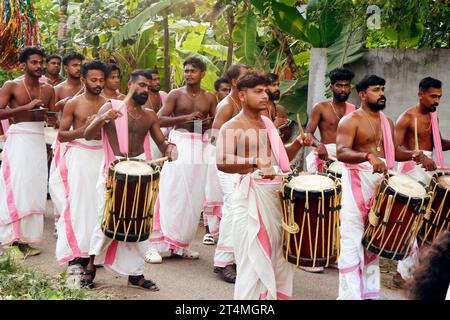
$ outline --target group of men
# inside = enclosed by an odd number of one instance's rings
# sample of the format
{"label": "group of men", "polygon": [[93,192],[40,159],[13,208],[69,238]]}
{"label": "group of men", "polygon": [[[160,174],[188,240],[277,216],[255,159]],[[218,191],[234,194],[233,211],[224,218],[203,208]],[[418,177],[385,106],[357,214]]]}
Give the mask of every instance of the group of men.
{"label": "group of men", "polygon": [[[235,283],[235,299],[288,299],[292,297],[294,267],[282,257],[281,206],[276,192],[281,184],[280,173],[290,173],[290,163],[302,147],[313,146],[314,150],[307,158],[307,171],[323,171],[323,163],[334,158],[345,163],[341,217],[341,252],[338,265],[340,273],[339,299],[364,299],[378,296],[379,288],[378,258],[363,249],[361,239],[370,201],[376,186],[388,169],[393,169],[394,161],[403,161],[400,170],[428,183],[435,164],[430,154],[433,150],[439,166],[443,166],[442,151],[450,149],[450,141],[441,138],[435,113],[442,91],[440,81],[427,77],[420,83],[418,104],[401,115],[396,125],[380,111],[385,107],[384,79],[374,75],[365,77],[356,86],[361,103],[360,109],[348,103],[353,73],[345,69],[332,70],[330,76],[333,99],[314,105],[305,133],[283,142],[277,129],[289,122],[285,108],[276,103],[280,96],[278,75],[263,74],[243,64],[233,64],[215,84],[215,95],[202,88],[201,82],[207,70],[202,60],[191,56],[183,62],[185,86],[166,93],[160,90],[158,70],[134,70],[127,84],[127,95],[120,93],[121,69],[116,65],[94,60],[86,62],[81,54],[73,53],[61,58],[55,55],[47,57],[46,75],[42,75],[45,53],[38,47],[25,47],[18,56],[25,76],[5,83],[0,90],[0,119],[9,121],[2,156],[0,184],[0,244],[12,244],[12,249],[29,256],[39,254],[39,250],[29,245],[42,240],[47,184],[54,208],[57,234],[56,257],[60,264],[68,263],[68,274],[80,274],[81,286],[93,288],[97,265],[101,265],[128,278],[128,284],[152,291],[160,290],[155,282],[144,277],[145,262],[160,263],[169,256],[198,260],[200,254],[188,248],[197,233],[201,212],[206,226],[203,244],[216,244],[213,268],[225,281]],[[150,240],[131,243],[111,239],[102,232],[101,219],[105,204],[105,183],[108,165],[116,159],[129,158],[152,160],[162,156],[168,157],[162,168]],[[44,132],[45,113],[42,109],[57,113],[58,136],[53,145],[53,159],[48,178]],[[419,118],[418,132],[421,152],[414,148],[414,118]],[[63,63],[67,79],[59,77],[58,62]],[[369,283],[366,278],[368,268],[378,279]],[[321,139],[313,138],[318,126]]]}

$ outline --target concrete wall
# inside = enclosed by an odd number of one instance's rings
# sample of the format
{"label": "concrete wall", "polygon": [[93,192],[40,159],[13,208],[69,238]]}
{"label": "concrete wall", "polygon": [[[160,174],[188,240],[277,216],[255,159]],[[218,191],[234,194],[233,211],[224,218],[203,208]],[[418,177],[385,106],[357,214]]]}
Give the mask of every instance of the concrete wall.
{"label": "concrete wall", "polygon": [[[355,63],[348,66],[355,74],[355,84],[366,75],[375,74],[386,79],[386,91],[387,105],[384,112],[395,121],[404,110],[418,103],[418,84],[422,78],[429,76],[439,79],[443,82],[443,96],[438,111],[441,132],[444,138],[450,139],[450,49],[371,49],[366,51],[362,59]],[[325,85],[326,49],[312,49],[309,79],[308,104],[308,113],[314,104],[325,99]],[[359,100],[356,92],[353,88],[349,101],[358,106]],[[444,152],[446,165],[450,165],[450,151]]]}

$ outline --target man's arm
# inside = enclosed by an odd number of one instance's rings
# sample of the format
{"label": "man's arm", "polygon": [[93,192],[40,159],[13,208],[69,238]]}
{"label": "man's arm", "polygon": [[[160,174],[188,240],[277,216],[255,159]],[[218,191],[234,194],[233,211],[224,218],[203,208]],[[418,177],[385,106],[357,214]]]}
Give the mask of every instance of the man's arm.
{"label": "man's arm", "polygon": [[447,151],[450,150],[450,140],[448,139],[446,139],[442,138],[442,132],[441,135],[441,139],[442,147],[443,151]]}
{"label": "man's arm", "polygon": [[8,119],[15,116],[21,112],[30,110],[35,107],[44,106],[44,103],[39,99],[34,99],[29,103],[25,105],[13,108],[6,109],[6,107],[10,101],[13,95],[14,83],[11,81],[7,81],[0,90],[0,120],[4,119]]}
{"label": "man's arm", "polygon": [[395,125],[395,142],[400,150],[407,150],[405,145],[405,141],[407,130],[408,130],[411,119],[410,115],[408,113],[404,112],[399,117]]}
{"label": "man's arm", "polygon": [[56,106],[56,100],[55,91],[53,87],[51,86],[50,85],[51,95],[48,107],[50,112],[58,112],[59,110]]}
{"label": "man's arm", "polygon": [[219,131],[223,124],[232,118],[233,113],[233,109],[231,105],[227,103],[228,104],[222,104],[218,109],[212,125],[211,139],[211,143],[214,145],[216,144],[216,140],[218,136]]}
{"label": "man's arm", "polygon": [[94,119],[86,128],[84,132],[84,138],[87,140],[92,140],[96,138],[100,133],[101,128],[107,124],[114,120],[120,116],[122,116],[121,111],[113,110],[110,102],[106,102],[100,109]]}
{"label": "man's arm", "polygon": [[170,144],[166,141],[165,137],[160,128],[159,122],[158,118],[156,114],[152,109],[148,109],[148,111],[145,111],[149,119],[149,122],[153,124],[151,125],[150,130],[150,134],[152,138],[155,142],[162,154],[166,154],[167,149]]}
{"label": "man's arm", "polygon": [[74,130],[69,130],[73,123],[74,113],[77,106],[76,101],[72,100],[67,103],[60,121],[60,125],[58,134],[58,138],[60,142],[69,142],[79,138],[84,138],[84,132],[85,126],[79,128]]}
{"label": "man's arm", "polygon": [[305,131],[305,133],[310,133],[313,137],[313,146],[317,147],[317,146],[321,145],[321,142],[314,137],[314,134],[321,119],[321,104],[317,104],[312,108],[311,112]]}

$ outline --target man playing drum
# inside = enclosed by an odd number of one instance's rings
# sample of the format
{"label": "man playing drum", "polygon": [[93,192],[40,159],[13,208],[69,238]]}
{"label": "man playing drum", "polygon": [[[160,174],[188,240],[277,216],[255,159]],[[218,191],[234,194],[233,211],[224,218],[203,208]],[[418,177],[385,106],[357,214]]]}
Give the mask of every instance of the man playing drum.
{"label": "man playing drum", "polygon": [[61,264],[69,262],[68,274],[81,274],[89,259],[90,240],[99,217],[98,213],[96,183],[103,158],[102,144],[99,135],[96,140],[87,141],[84,137],[84,131],[92,118],[106,101],[101,95],[104,84],[105,65],[97,60],[84,63],[81,67],[81,80],[86,89],[84,93],[68,101],[64,109],[59,128],[59,141],[67,143],[65,152],[55,170],[51,174],[49,182],[52,201],[63,217],[57,221],[57,230],[58,234],[56,248],[57,261]]}
{"label": "man playing drum", "polygon": [[281,205],[276,192],[281,186],[281,178],[276,176],[275,165],[285,172],[290,172],[289,159],[293,158],[303,145],[312,143],[311,137],[299,137],[285,148],[271,119],[260,115],[260,111],[266,109],[268,102],[267,87],[269,80],[258,72],[251,71],[240,77],[237,83],[239,101],[243,108],[240,113],[221,127],[217,143],[217,165],[219,170],[231,174],[239,174],[232,194],[233,200],[231,204],[233,244],[237,267],[237,275],[234,294],[234,299],[291,299],[295,267],[283,258],[282,251]]}
{"label": "man playing drum", "polygon": [[[143,106],[147,100],[150,85],[150,81],[144,70],[137,70],[132,72],[128,83],[129,93],[124,101],[116,100],[111,100],[102,106],[97,115],[84,131],[86,140],[97,139],[101,130],[104,150],[105,163],[100,169],[100,173],[97,185],[99,209],[99,214],[103,212],[105,201],[105,186],[106,170],[111,162],[119,158],[134,158],[150,160],[148,137],[149,132],[157,144],[161,152],[171,158],[176,159],[176,148],[173,144],[166,142],[160,129],[157,116],[151,111],[146,110]],[[128,276],[128,284],[152,291],[160,290],[152,280],[146,280],[143,275],[145,264],[144,258],[149,245],[149,241],[133,242],[124,242],[108,238],[102,231],[100,222],[98,222],[91,240],[91,248],[89,253],[91,258],[82,282],[84,286],[92,287],[95,274],[94,257],[95,255],[95,264],[100,264],[120,274]]]}
{"label": "man playing drum", "polygon": [[[232,216],[230,207],[231,205],[231,195],[233,191],[234,183],[238,176],[237,174],[231,174],[216,170],[220,188],[222,192],[223,200],[221,211],[221,218],[219,228],[219,237],[214,256],[214,272],[219,274],[226,282],[234,283],[236,278],[236,270],[232,234]],[[222,125],[238,114],[242,109],[238,94],[237,85],[237,79],[248,72],[249,67],[242,64],[234,64],[228,69],[225,77],[230,81],[231,87],[230,93],[218,104],[217,109],[216,116],[213,123],[211,143],[215,146],[215,140]]]}
{"label": "man playing drum", "polygon": [[189,259],[198,259],[200,254],[188,248],[195,236],[197,230],[205,196],[205,183],[207,164],[204,160],[204,152],[207,142],[203,133],[210,128],[216,107],[216,100],[213,94],[201,88],[201,83],[206,71],[206,65],[201,59],[191,57],[183,62],[186,86],[171,91],[168,95],[162,108],[158,113],[161,127],[175,127],[169,134],[169,141],[176,144],[179,151],[179,157],[177,161],[165,164],[161,172],[159,190],[159,211],[157,206],[155,213],[155,222],[151,239],[152,248],[146,260],[153,263],[161,263],[162,255],[173,255]]}
{"label": "man playing drum", "polygon": [[0,119],[12,119],[3,151],[3,159],[1,168],[0,191],[0,244],[18,244],[18,248],[26,255],[32,256],[41,253],[38,249],[32,247],[28,244],[42,241],[43,232],[44,214],[46,206],[47,184],[47,156],[44,135],[44,120],[47,110],[55,111],[55,94],[53,86],[38,82],[42,74],[45,52],[39,47],[26,47],[19,53],[19,61],[26,74],[23,78],[5,82],[0,91]]}
{"label": "man playing drum", "polygon": [[[438,119],[436,111],[442,96],[442,85],[441,81],[430,77],[425,77],[419,84],[419,100],[418,104],[408,109],[399,116],[395,126],[395,134],[398,145],[405,150],[413,150],[416,148],[423,151],[426,157],[426,164],[423,166],[417,165],[412,161],[399,163],[398,171],[407,174],[415,180],[421,182],[426,185],[430,183],[433,173],[436,168],[434,161],[432,160],[433,152],[439,167],[443,167],[443,151],[450,150],[450,140],[443,139],[440,133]],[[403,285],[404,281],[411,278],[414,266],[417,262],[417,245],[415,244],[411,255],[398,263],[397,273],[394,277],[394,283],[399,286]]]}
{"label": "man playing drum", "polygon": [[412,159],[418,163],[425,163],[425,158],[422,152],[416,151],[405,151],[396,147],[393,131],[393,122],[380,111],[385,108],[386,98],[384,94],[385,80],[375,75],[365,77],[356,86],[361,102],[361,108],[343,117],[338,126],[336,139],[338,160],[345,163],[342,175],[342,187],[343,191],[342,200],[340,236],[339,276],[339,294],[338,299],[370,299],[379,297],[380,281],[380,276],[378,256],[364,249],[361,241],[370,206],[377,185],[389,169],[393,170],[395,161],[407,161]]}
{"label": "man playing drum", "polygon": [[307,172],[323,172],[323,164],[329,160],[329,156],[336,157],[336,133],[338,124],[343,116],[355,110],[356,107],[352,104],[347,102],[351,89],[351,82],[354,77],[354,73],[348,69],[338,68],[331,71],[329,75],[331,83],[330,88],[334,96],[331,101],[327,100],[316,104],[312,109],[306,129],[306,133],[314,134],[318,126],[320,134],[320,141],[314,138],[314,144],[315,149],[306,158]]}

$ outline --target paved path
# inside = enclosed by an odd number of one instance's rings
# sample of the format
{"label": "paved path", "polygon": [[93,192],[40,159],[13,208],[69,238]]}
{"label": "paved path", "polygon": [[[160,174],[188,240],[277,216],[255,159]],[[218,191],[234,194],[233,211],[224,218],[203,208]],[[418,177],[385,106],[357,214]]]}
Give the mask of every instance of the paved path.
{"label": "paved path", "polygon": [[[210,299],[215,300],[232,299],[234,286],[221,280],[217,274],[213,273],[212,264],[215,246],[206,246],[201,243],[203,235],[203,228],[199,227],[196,237],[191,247],[192,249],[200,252],[200,260],[165,259],[162,264],[157,265],[147,264],[145,274],[159,285],[161,291],[155,293],[127,287],[127,282],[126,278],[111,273],[103,268],[98,269],[96,278],[97,290],[101,290],[109,294],[116,299],[180,299],[197,300]],[[325,300],[336,299],[338,291],[338,271],[334,269],[327,269],[321,274],[312,274],[300,270],[296,271],[294,282],[294,291],[293,295],[295,299],[304,300],[320,299]],[[45,227],[44,242],[38,247],[43,250],[41,255],[26,259],[25,264],[39,269],[45,273],[55,276],[65,271],[66,267],[57,264],[54,254],[56,240],[53,235],[53,224],[52,205],[49,200],[45,217]],[[405,299],[402,291],[391,287],[391,278],[395,268],[394,264],[384,261],[382,271],[382,287],[381,298],[390,300]]]}

